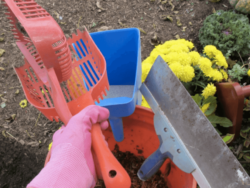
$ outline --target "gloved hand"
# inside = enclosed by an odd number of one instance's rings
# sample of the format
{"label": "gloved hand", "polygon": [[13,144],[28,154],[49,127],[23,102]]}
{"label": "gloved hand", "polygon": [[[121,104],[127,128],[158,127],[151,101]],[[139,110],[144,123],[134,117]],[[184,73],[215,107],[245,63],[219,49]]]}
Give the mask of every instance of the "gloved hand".
{"label": "gloved hand", "polygon": [[95,186],[96,182],[96,173],[93,158],[91,151],[91,125],[100,122],[101,128],[105,130],[108,126],[108,121],[109,113],[108,109],[96,105],[92,105],[87,107],[77,114],[71,118],[66,127],[63,127],[54,133],[53,138],[53,142],[50,161],[47,164],[35,178],[29,183],[27,187],[40,188],[91,188]]}

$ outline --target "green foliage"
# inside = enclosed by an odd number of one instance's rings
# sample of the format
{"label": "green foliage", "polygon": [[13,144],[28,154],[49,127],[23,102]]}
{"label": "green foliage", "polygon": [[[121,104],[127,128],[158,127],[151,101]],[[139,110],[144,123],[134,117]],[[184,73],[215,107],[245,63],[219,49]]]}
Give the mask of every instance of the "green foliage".
{"label": "green foliage", "polygon": [[221,117],[217,116],[214,114],[211,115],[207,117],[212,124],[214,125],[218,124],[223,127],[230,127],[232,126],[232,122],[227,118],[225,117]]}
{"label": "green foliage", "polygon": [[[216,127],[217,125],[217,124],[223,127],[231,127],[232,125],[232,123],[228,118],[224,117],[220,117],[216,115],[215,116],[215,111],[217,107],[217,98],[213,96],[210,96],[206,99],[202,96],[199,94],[194,95],[196,96],[192,96],[193,99],[200,108],[202,108],[202,106],[208,103],[210,103],[209,107],[204,113],[213,126]],[[220,135],[221,133],[217,130]]]}
{"label": "green foliage", "polygon": [[199,39],[201,43],[204,47],[207,45],[213,45],[217,47],[226,57],[229,57],[231,54],[236,56],[237,52],[242,56],[247,56],[250,50],[250,27],[248,17],[244,15],[229,11],[218,10],[216,13],[207,16],[204,22],[202,27],[199,32]]}
{"label": "green foliage", "polygon": [[242,69],[241,66],[239,64],[235,64],[232,69],[233,70],[228,70],[228,74],[232,79],[238,81],[242,81],[240,80],[244,77],[243,76],[247,75],[247,69],[243,67]]}
{"label": "green foliage", "polygon": [[233,140],[234,136],[234,134],[228,134],[222,137],[222,138],[225,143],[228,144]]}

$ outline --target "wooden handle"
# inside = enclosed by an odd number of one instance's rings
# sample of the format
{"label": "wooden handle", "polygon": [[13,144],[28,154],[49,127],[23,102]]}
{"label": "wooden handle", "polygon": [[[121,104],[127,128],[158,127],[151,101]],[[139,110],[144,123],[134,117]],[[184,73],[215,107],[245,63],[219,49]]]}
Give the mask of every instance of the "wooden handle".
{"label": "wooden handle", "polygon": [[108,147],[103,138],[101,128],[99,124],[94,124],[92,127],[92,146],[97,158],[101,171],[104,182],[106,187],[109,188],[130,188],[131,184],[131,180],[127,172],[117,160]]}

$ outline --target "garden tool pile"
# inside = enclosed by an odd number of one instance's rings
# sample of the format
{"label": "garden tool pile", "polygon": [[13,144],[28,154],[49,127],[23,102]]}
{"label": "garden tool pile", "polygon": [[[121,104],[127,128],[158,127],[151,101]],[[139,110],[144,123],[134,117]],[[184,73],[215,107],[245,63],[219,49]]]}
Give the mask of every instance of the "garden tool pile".
{"label": "garden tool pile", "polygon": [[[106,69],[106,63],[103,56],[93,41],[86,29],[82,32],[78,31],[77,35],[73,33],[72,38],[66,39],[61,29],[54,19],[42,7],[32,0],[25,1],[19,0],[6,0],[4,3],[8,10],[7,14],[11,24],[14,37],[16,38],[16,43],[23,54],[25,64],[21,67],[15,69],[21,83],[27,99],[34,106],[44,114],[48,119],[57,121],[61,120],[66,126],[72,116],[76,114],[88,105],[96,104],[93,102],[102,99],[109,87]],[[110,151],[104,140],[100,126],[97,124],[92,126],[92,147],[97,159],[101,170],[101,174],[107,188],[108,187],[130,187],[131,183],[130,177],[125,170]],[[72,59],[71,53],[78,54],[77,58]],[[25,32],[20,32],[22,27]],[[71,45],[71,52],[69,47]]]}
{"label": "garden tool pile", "polygon": [[[109,87],[105,59],[93,41],[86,29],[82,32],[79,31],[70,38],[66,39],[61,29],[48,12],[32,0],[5,0],[4,4],[8,10],[8,16],[17,45],[25,57],[23,66],[15,69],[19,78],[28,101],[45,115],[48,119],[57,121],[61,120],[66,125],[70,118],[87,106],[99,101]],[[222,188],[249,187],[250,183],[249,177],[243,168],[216,131],[185,89],[181,83],[162,59],[158,57],[140,90],[145,97],[155,114],[154,121],[155,129],[160,141],[160,148],[146,160],[138,172],[138,177],[143,180],[147,180],[155,174],[166,159],[170,158],[180,169],[187,173],[191,173],[201,187]],[[108,148],[102,136],[100,126],[93,124],[92,133],[92,146],[97,158],[106,187],[120,187],[129,188],[131,184],[129,176]],[[110,177],[110,173],[115,171],[115,176]],[[77,56],[72,59],[72,54]]]}

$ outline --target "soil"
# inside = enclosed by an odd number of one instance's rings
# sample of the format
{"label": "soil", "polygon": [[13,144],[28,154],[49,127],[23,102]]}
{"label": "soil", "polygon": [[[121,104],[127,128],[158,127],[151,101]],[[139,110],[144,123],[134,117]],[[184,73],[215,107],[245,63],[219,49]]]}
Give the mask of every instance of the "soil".
{"label": "soil", "polygon": [[[119,147],[117,144],[113,152],[114,155],[126,170],[128,173],[131,179],[131,188],[168,188],[166,185],[166,183],[163,176],[160,175],[162,175],[160,171],[159,171],[152,177],[148,180],[146,181],[142,181],[138,178],[137,173],[143,163],[145,159],[144,157],[140,156],[135,156],[133,153],[129,152],[123,152],[119,151]],[[101,180],[99,180],[96,185],[95,188],[105,188],[104,182]]]}
{"label": "soil", "polygon": [[[85,25],[89,32],[94,32],[109,29],[115,29],[127,27],[136,27],[141,29],[141,43],[142,61],[146,58],[154,47],[150,42],[155,33],[161,42],[168,40],[175,39],[177,34],[179,37],[193,41],[199,52],[201,48],[198,37],[198,32],[206,16],[210,15],[214,9],[217,10],[221,9],[226,10],[232,9],[227,0],[222,0],[216,4],[206,0],[171,0],[164,4],[159,0],[136,0],[132,1],[126,0],[74,0],[70,1],[64,0],[37,0],[38,3],[50,13],[59,24],[67,37],[78,29],[82,29]],[[29,104],[25,108],[21,108],[19,104],[25,97],[18,79],[12,66],[19,66],[23,64],[23,56],[16,45],[12,34],[10,30],[9,22],[4,15],[4,7],[0,3],[0,38],[5,39],[0,44],[0,49],[4,49],[5,53],[0,58],[0,104],[4,104],[0,109],[0,156],[1,160],[0,173],[0,188],[6,187],[10,188],[21,187],[25,187],[29,182],[42,168],[48,150],[48,146],[51,141],[53,134],[63,123],[49,122],[37,109]],[[165,21],[160,18],[169,15],[173,18],[173,22],[169,21]],[[180,17],[181,26],[177,26],[177,18]],[[15,118],[11,120],[12,114],[16,114]],[[172,7],[169,2],[172,2],[174,9]]]}

